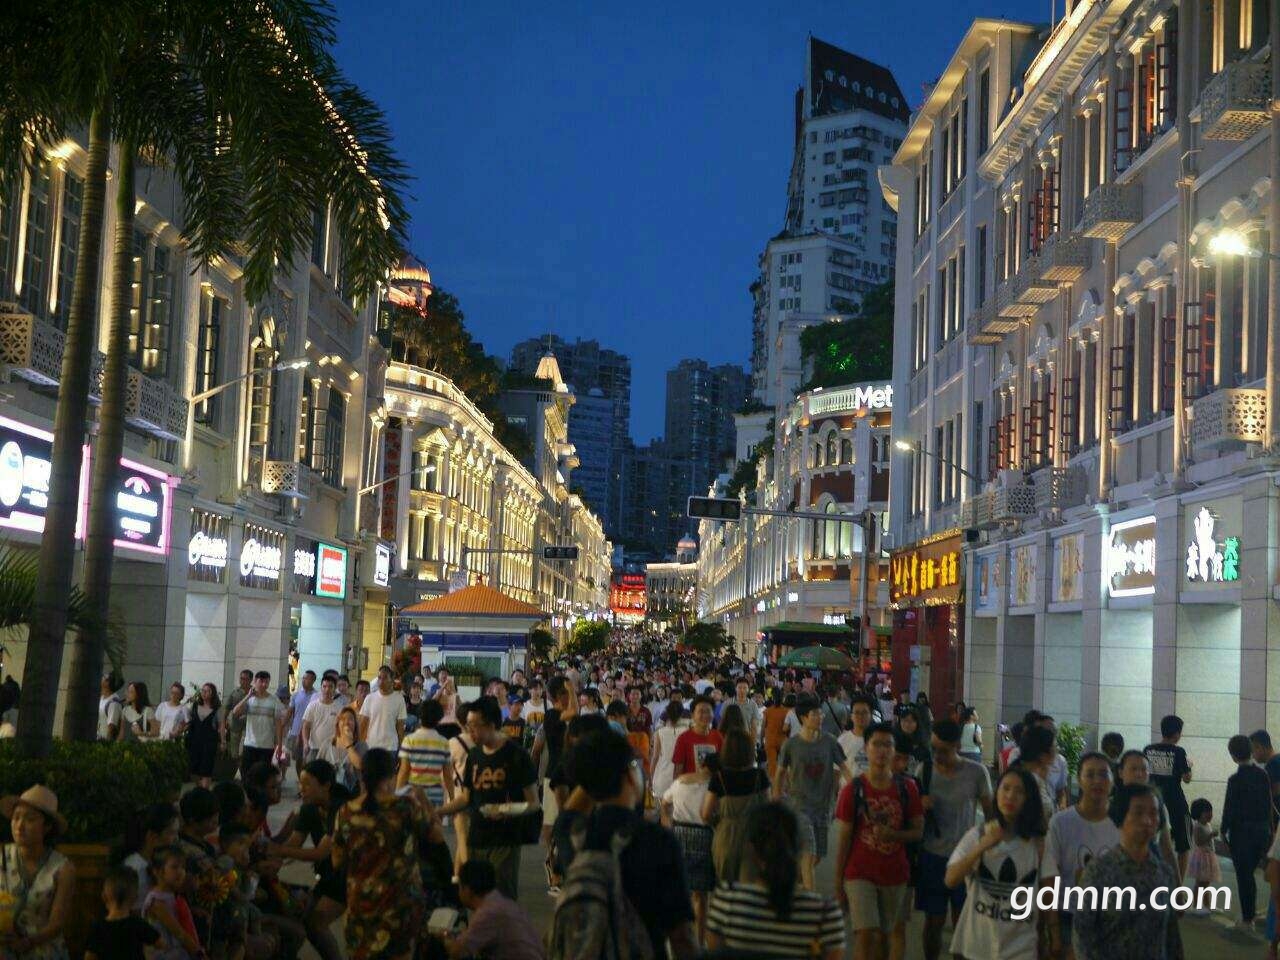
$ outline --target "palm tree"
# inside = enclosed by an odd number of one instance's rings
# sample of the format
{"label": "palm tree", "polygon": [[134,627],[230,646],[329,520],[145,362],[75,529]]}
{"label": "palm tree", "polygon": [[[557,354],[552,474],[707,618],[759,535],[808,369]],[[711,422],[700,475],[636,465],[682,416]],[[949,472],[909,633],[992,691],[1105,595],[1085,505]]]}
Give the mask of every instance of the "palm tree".
{"label": "palm tree", "polygon": [[[157,155],[172,160],[186,203],[185,232],[196,260],[233,250],[235,237],[245,243],[245,291],[252,301],[266,296],[276,263],[289,263],[310,238],[314,207],[333,196],[333,216],[343,240],[342,273],[348,293],[367,297],[402,243],[405,213],[396,191],[404,172],[390,151],[389,133],[376,106],[340,76],[328,51],[335,39],[328,5],[310,0],[21,0],[0,9],[0,156],[23,156],[28,144],[55,144],[71,125],[89,123],[89,164],[56,418],[48,514],[41,550],[19,740],[24,754],[43,757],[49,749],[73,569],[76,508],[98,295],[107,158],[113,133],[133,144],[158,146]],[[102,661],[104,635],[91,617],[75,662],[68,704],[73,732],[83,728]],[[90,607],[107,610],[111,536],[94,554],[95,573],[86,579]],[[119,461],[102,447],[95,463]]]}

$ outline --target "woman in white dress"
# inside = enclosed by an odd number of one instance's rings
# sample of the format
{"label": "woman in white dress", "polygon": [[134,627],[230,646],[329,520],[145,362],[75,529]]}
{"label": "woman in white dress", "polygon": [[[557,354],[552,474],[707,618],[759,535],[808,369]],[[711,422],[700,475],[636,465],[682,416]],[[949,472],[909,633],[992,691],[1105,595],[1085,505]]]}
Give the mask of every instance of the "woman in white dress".
{"label": "woman in white dress", "polygon": [[678,698],[670,701],[662,717],[663,723],[655,732],[650,768],[652,772],[652,791],[655,801],[660,800],[675,779],[673,759],[675,743],[682,730],[680,721],[685,717],[682,704]]}

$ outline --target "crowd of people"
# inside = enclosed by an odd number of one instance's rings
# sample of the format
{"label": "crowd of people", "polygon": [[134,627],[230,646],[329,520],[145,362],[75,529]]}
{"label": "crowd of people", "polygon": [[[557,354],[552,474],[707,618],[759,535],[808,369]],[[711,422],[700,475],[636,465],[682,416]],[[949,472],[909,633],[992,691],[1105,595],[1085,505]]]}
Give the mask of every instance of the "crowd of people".
{"label": "crowd of people", "polygon": [[[246,670],[226,698],[209,682],[189,696],[177,682],[154,708],[144,683],[103,679],[98,728],[101,740],[181,738],[188,749],[193,784],[175,805],[160,802],[137,812],[102,890],[106,914],[90,935],[86,957],[291,958],[308,942],[323,960],[473,956],[503,959],[736,956],[904,958],[912,912],[923,915],[920,949],[927,959],[1175,960],[1183,956],[1177,910],[1145,910],[1146,891],[1188,883],[1214,887],[1222,881],[1214,842],[1221,836],[1235,865],[1243,927],[1256,921],[1256,870],[1264,866],[1280,891],[1280,842],[1272,843],[1280,800],[1280,761],[1265,730],[1231,739],[1236,764],[1220,817],[1205,800],[1185,798],[1192,776],[1179,717],[1164,718],[1159,742],[1131,750],[1115,732],[1069,765],[1051,717],[1032,711],[985,754],[978,711],[959,702],[936,716],[926,695],[891,694],[883,678],[788,670],[687,653],[655,637],[619,631],[606,653],[512,671],[464,702],[446,666],[397,679],[385,665],[372,684],[333,672],[301,672],[294,690]],[[54,847],[65,826],[54,791],[40,785],[0,803],[14,839],[0,849],[0,958],[62,960],[74,881],[74,865]],[[1120,909],[1064,899],[1048,910],[1018,894],[1048,888],[1133,887],[1142,906]],[[541,858],[546,890],[521,889],[521,865],[527,855]],[[539,931],[521,903],[554,897],[553,920]],[[308,864],[315,881],[304,888],[281,879],[289,862]],[[287,817],[270,817],[289,783],[301,802]]]}

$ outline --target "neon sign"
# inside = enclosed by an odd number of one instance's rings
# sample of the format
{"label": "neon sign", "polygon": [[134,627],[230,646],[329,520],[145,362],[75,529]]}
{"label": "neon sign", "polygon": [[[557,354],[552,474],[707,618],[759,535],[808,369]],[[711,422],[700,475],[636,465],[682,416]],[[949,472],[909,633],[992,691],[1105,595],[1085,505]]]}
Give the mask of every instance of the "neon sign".
{"label": "neon sign", "polygon": [[1156,522],[1153,516],[1114,523],[1109,533],[1104,558],[1108,579],[1109,594],[1113,597],[1133,597],[1153,594],[1155,589],[1156,559],[1155,540]]}
{"label": "neon sign", "polygon": [[1240,549],[1240,538],[1234,536],[1225,538],[1220,545],[1215,536],[1216,516],[1206,507],[1201,507],[1193,521],[1193,535],[1187,547],[1185,557],[1185,573],[1187,581],[1209,583],[1231,583],[1239,580]]}

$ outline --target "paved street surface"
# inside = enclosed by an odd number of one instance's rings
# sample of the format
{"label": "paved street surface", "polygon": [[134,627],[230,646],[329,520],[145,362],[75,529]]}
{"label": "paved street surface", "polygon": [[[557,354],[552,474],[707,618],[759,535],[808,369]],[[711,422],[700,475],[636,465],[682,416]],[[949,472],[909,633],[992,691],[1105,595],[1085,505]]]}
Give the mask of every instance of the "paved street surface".
{"label": "paved street surface", "polygon": [[[1233,910],[1230,916],[1216,915],[1205,918],[1184,917],[1181,923],[1186,960],[1209,960],[1220,957],[1262,958],[1267,949],[1263,937],[1234,929],[1239,912],[1235,908],[1235,882],[1230,860],[1223,858],[1223,881],[1232,887]],[[530,913],[539,931],[546,931],[554,911],[554,901],[546,892],[542,848],[527,847],[523,850],[520,883],[520,903]],[[297,808],[296,786],[291,776],[284,801],[271,813],[272,829],[278,829],[290,813]],[[914,915],[908,929],[908,960],[922,960],[921,942],[923,922],[919,915]],[[309,875],[305,865],[294,864],[286,868],[284,875],[289,882],[306,883]],[[819,866],[818,879],[820,890],[829,891],[832,887],[832,859]],[[1260,875],[1258,900],[1261,911],[1265,911],[1269,891]],[[308,960],[318,960],[318,954],[307,944],[301,955]]]}

